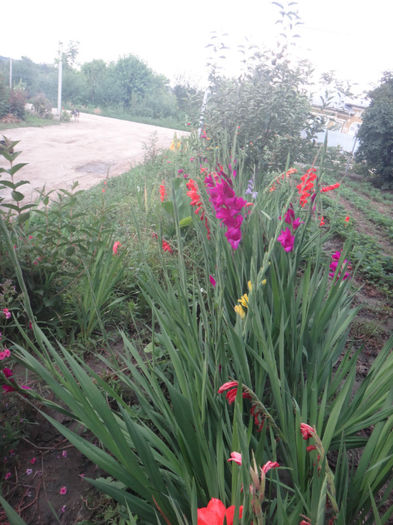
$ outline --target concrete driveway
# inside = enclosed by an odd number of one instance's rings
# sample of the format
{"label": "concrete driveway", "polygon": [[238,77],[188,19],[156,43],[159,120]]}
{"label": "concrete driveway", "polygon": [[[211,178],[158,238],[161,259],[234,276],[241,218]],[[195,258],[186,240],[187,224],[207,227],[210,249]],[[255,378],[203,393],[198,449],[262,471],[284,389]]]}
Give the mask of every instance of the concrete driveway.
{"label": "concrete driveway", "polygon": [[[79,181],[78,189],[86,189],[97,184],[106,178],[120,175],[142,161],[145,153],[144,145],[149,144],[156,136],[158,148],[168,148],[176,132],[178,137],[188,134],[170,129],[82,113],[77,121],[44,127],[17,128],[6,130],[0,133],[10,139],[20,141],[14,151],[23,151],[15,162],[24,162],[29,163],[15,175],[15,180],[30,180],[30,185],[21,186],[21,190],[30,201],[36,194],[35,189],[45,186],[46,190],[59,189],[70,189],[74,181]],[[0,157],[0,168],[9,166],[3,157]],[[8,200],[8,196],[3,189],[0,196]]]}

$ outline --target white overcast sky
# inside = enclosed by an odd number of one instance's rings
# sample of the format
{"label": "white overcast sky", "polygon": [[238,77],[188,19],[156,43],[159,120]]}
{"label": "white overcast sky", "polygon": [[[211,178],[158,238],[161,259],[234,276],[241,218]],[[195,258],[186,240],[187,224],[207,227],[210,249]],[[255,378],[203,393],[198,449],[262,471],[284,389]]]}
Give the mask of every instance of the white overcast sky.
{"label": "white overcast sky", "polygon": [[[179,77],[203,84],[207,74],[206,63],[209,51],[205,46],[209,43],[211,32],[228,33],[225,41],[230,47],[226,61],[232,71],[236,71],[237,44],[245,43],[246,36],[250,44],[272,47],[277,40],[279,29],[274,23],[277,18],[277,8],[273,7],[270,0],[62,0],[6,0],[1,5],[0,55],[17,59],[24,55],[36,62],[54,62],[59,42],[80,41],[79,63],[98,58],[110,61],[129,54],[136,55],[155,71],[168,77],[172,82]],[[378,84],[383,71],[393,70],[393,0],[298,0],[297,9],[303,23],[299,31],[301,35],[297,45],[297,55],[309,59],[319,71],[335,70],[339,79],[359,83],[363,90]]]}

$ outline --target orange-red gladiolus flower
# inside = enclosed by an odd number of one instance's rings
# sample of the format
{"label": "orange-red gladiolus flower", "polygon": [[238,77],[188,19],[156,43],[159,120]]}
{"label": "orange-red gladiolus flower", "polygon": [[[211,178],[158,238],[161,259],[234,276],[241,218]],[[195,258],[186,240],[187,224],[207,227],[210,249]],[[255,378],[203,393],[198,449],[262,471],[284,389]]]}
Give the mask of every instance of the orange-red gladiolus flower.
{"label": "orange-red gladiolus flower", "polygon": [[[233,525],[234,516],[235,512],[235,506],[233,505],[226,509],[224,504],[218,499],[212,498],[206,507],[198,509],[197,512],[198,521],[197,522],[198,525],[224,525],[224,517],[226,520],[227,525]],[[239,511],[239,518],[243,517],[242,516],[243,510],[243,506],[240,506]]]}

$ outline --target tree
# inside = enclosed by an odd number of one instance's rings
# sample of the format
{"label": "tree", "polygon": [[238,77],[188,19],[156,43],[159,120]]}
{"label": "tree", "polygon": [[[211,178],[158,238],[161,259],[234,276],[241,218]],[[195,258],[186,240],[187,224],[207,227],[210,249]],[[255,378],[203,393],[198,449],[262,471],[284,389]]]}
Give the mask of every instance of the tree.
{"label": "tree", "polygon": [[371,100],[369,107],[364,111],[362,118],[362,123],[358,133],[359,147],[356,156],[357,160],[365,161],[367,168],[380,177],[382,181],[389,184],[393,183],[393,72],[386,72],[381,80],[381,85],[369,93],[368,96]]}

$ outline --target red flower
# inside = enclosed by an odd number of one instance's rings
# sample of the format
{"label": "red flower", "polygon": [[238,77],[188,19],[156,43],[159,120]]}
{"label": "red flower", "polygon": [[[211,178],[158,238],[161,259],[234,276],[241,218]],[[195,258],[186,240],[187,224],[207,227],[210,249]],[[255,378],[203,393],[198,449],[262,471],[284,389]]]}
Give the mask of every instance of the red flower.
{"label": "red flower", "polygon": [[167,195],[166,190],[164,183],[163,182],[160,186],[160,199],[162,203],[165,199]]}
{"label": "red flower", "polygon": [[322,192],[326,192],[331,191],[340,187],[340,183],[335,183],[335,184],[323,187],[322,187],[320,191]]}
{"label": "red flower", "polygon": [[297,185],[298,192],[300,197],[300,204],[303,208],[307,203],[308,199],[311,195],[310,191],[314,188],[314,181],[317,177],[316,172],[316,168],[310,168],[301,178],[301,183]]}
{"label": "red flower", "polygon": [[350,217],[348,216],[345,217],[345,222],[349,223],[348,222],[350,221]]}
{"label": "red flower", "polygon": [[[222,393],[226,391],[227,391],[226,396],[227,399],[229,404],[231,404],[235,401],[237,393],[238,387],[238,382],[236,381],[231,381],[224,384],[219,388],[218,393]],[[248,393],[244,392],[243,392],[241,397],[251,399],[251,397]]]}
{"label": "red flower", "polygon": [[196,182],[192,179],[189,179],[186,185],[188,189],[187,196],[189,196],[191,200],[191,206],[195,207],[195,214],[200,215],[200,220],[204,222],[207,232],[207,237],[210,241],[210,231],[208,223],[200,196],[198,186]]}
{"label": "red flower", "polygon": [[163,251],[170,252],[168,253],[173,254],[173,250],[167,241],[163,240],[162,241],[162,247]]}
{"label": "red flower", "polygon": [[316,432],[314,428],[309,425],[305,423],[301,423],[300,426],[300,430],[302,434],[304,440],[306,440],[313,436],[315,433]]}
{"label": "red flower", "polygon": [[121,243],[119,241],[115,241],[113,245],[113,254],[116,255],[117,255],[119,247],[121,247]]}
{"label": "red flower", "polygon": [[[208,504],[207,507],[201,508],[197,510],[197,516],[198,518],[197,525],[223,525],[225,517],[227,525],[233,525],[234,516],[235,512],[235,506],[230,506],[227,510],[224,504],[218,499],[212,498]],[[239,511],[239,518],[243,517],[242,516],[243,510],[243,506],[240,506]]]}

